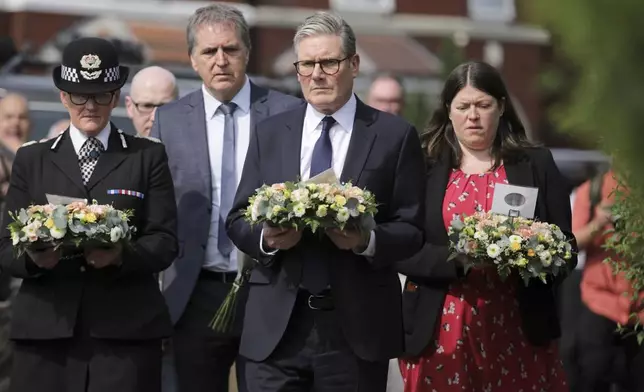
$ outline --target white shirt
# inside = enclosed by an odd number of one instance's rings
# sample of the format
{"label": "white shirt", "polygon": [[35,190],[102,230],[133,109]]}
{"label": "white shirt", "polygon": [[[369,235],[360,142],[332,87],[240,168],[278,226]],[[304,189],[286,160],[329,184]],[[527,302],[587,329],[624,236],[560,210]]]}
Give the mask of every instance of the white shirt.
{"label": "white shirt", "polygon": [[[337,178],[341,177],[353,129],[356,109],[356,99],[353,94],[348,102],[336,112],[332,116],[336,122],[330,129],[329,134],[331,141],[333,154],[332,157],[332,167]],[[322,121],[326,115],[317,111],[313,106],[307,105],[306,113],[303,124],[301,150],[300,157],[300,174],[303,181],[309,180],[310,172],[313,151],[316,143],[321,135],[323,125]]]}
{"label": "white shirt", "polygon": [[[72,124],[70,124],[69,134],[73,145],[77,155],[80,155],[80,150],[88,138],[88,136],[77,128]],[[105,150],[107,150],[109,138],[111,130],[111,125],[109,122],[106,126],[96,137],[102,144]]]}
{"label": "white shirt", "polygon": [[[237,252],[235,248],[228,257],[224,256],[218,251],[219,221],[219,214],[221,195],[221,181],[223,150],[223,142],[225,126],[225,114],[218,108],[223,104],[211,95],[203,85],[202,87],[204,101],[211,179],[212,204],[211,221],[203,268],[219,272],[230,272],[237,271]],[[247,77],[244,85],[231,101],[237,105],[237,109],[233,113],[235,124],[235,148],[237,185],[239,184],[250,140],[250,119],[251,87]]]}
{"label": "white shirt", "polygon": [[[350,142],[354,124],[357,102],[355,95],[352,94],[349,100],[337,111],[331,115],[335,119],[336,123],[330,129],[329,134],[333,150],[332,161],[332,167],[337,178],[341,178]],[[326,115],[318,111],[308,103],[303,124],[301,149],[300,156],[300,173],[302,181],[308,180],[310,176],[310,171],[313,152],[314,147],[321,134],[323,125],[322,121]],[[375,252],[375,235],[372,230],[367,249],[360,255],[373,256]],[[260,240],[260,250],[266,254],[274,254],[278,251],[269,252],[265,252],[263,248],[263,230]]]}

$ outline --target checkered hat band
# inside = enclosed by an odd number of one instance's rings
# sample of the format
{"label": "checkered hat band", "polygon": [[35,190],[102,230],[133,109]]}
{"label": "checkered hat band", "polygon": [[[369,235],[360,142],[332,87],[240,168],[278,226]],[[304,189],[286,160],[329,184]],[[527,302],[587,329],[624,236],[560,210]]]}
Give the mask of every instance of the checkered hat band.
{"label": "checkered hat band", "polygon": [[[61,78],[64,80],[75,83],[80,83],[79,75],[80,71],[89,72],[79,69],[68,67],[62,64],[61,69]],[[103,76],[103,82],[107,83],[112,82],[118,81],[120,77],[120,70],[119,65],[115,67],[109,68],[102,70]]]}
{"label": "checkered hat band", "polygon": [[68,67],[62,64],[61,69],[61,78],[64,80],[75,83],[79,83],[79,80],[78,73],[77,69]]}

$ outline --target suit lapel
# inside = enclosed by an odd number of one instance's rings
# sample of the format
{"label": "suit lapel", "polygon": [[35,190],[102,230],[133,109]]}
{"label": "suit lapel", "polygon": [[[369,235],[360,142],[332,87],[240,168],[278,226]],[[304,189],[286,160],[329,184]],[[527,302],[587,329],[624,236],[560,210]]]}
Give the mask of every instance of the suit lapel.
{"label": "suit lapel", "polygon": [[282,170],[283,178],[287,181],[295,181],[301,179],[300,172],[301,146],[304,120],[306,111],[306,104],[300,109],[292,113],[294,113],[290,120],[286,124],[287,132],[283,133],[285,138],[282,142],[283,153]]}
{"label": "suit lapel", "polygon": [[251,131],[255,128],[256,124],[269,117],[269,108],[266,104],[268,94],[268,90],[264,88],[258,86],[251,82],[250,84],[251,88],[250,115],[250,129]]}
{"label": "suit lapel", "polygon": [[69,128],[61,137],[58,142],[60,146],[49,151],[50,158],[54,165],[71,180],[74,185],[86,195],[86,189],[83,183],[78,160],[78,156],[75,150],[69,134]]}
{"label": "suit lapel", "polygon": [[[513,185],[529,187],[539,187],[535,180],[532,166],[528,156],[525,155],[515,161],[506,163],[505,168],[508,182]],[[537,204],[534,213],[536,219],[544,219],[547,215],[547,209],[543,194],[541,189],[539,189],[537,197]]]}
{"label": "suit lapel", "polygon": [[428,172],[426,195],[427,195],[426,213],[427,231],[435,235],[439,236],[438,241],[447,242],[447,232],[445,228],[443,216],[443,203],[445,196],[450,174],[450,166],[449,153],[444,153],[441,159],[433,164]]}
{"label": "suit lapel", "polygon": [[520,186],[533,187],[535,186],[534,181],[532,169],[529,161],[525,159],[520,159],[510,162],[504,163],[504,165],[508,181],[510,184]]}
{"label": "suit lapel", "polygon": [[357,97],[356,111],[353,129],[347,153],[345,163],[341,175],[341,182],[350,182],[357,184],[361,173],[371,151],[374,142],[376,138],[376,133],[369,128],[376,118],[377,112],[363,104]]}
{"label": "suit lapel", "polygon": [[212,197],[212,184],[210,157],[208,147],[207,127],[205,109],[202,90],[195,91],[186,107],[187,125],[185,131],[186,135],[184,140],[190,145],[189,150],[190,154],[197,162],[201,162],[198,166],[200,176],[205,188],[205,195],[210,201]]}
{"label": "suit lapel", "polygon": [[116,126],[112,124],[109,137],[108,148],[99,158],[95,168],[86,186],[87,190],[90,190],[98,183],[121,164],[121,163],[127,156],[125,147],[123,145],[120,135]]}

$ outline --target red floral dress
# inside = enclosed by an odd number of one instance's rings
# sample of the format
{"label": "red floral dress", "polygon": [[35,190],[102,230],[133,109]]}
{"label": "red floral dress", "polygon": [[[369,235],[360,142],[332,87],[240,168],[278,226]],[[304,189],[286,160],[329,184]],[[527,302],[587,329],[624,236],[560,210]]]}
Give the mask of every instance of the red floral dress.
{"label": "red floral dress", "polygon": [[[515,295],[515,286],[523,282],[509,278],[503,283],[493,269],[471,270],[466,279],[453,283],[450,287],[445,299],[442,315],[435,334],[435,339],[420,358],[399,360],[405,386],[405,392],[453,392],[459,391],[478,392],[563,392],[568,390],[562,365],[554,342],[548,347],[533,347],[524,337],[521,327],[521,320]],[[491,208],[495,183],[507,182],[505,170],[502,166],[492,172],[478,175],[468,175],[458,170],[452,171],[444,200],[443,215],[445,226],[449,225],[455,215],[468,214]]]}

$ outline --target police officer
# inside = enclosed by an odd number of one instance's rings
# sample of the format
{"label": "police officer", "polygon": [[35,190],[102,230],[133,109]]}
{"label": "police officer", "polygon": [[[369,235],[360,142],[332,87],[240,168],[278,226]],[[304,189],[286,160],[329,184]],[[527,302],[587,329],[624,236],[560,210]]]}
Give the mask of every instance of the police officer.
{"label": "police officer", "polygon": [[7,211],[15,211],[33,204],[45,204],[54,200],[65,202],[77,199],[95,200],[101,204],[110,204],[119,209],[133,209],[131,223],[138,228],[130,246],[65,250],[31,250],[21,257],[14,257],[7,227],[2,227],[0,243],[0,263],[3,270],[24,280],[14,304],[11,337],[15,343],[11,390],[18,392],[160,392],[161,340],[171,334],[171,321],[154,275],[169,266],[178,253],[176,230],[177,217],[173,185],[164,146],[151,140],[127,136],[110,122],[110,114],[119,101],[120,90],[127,80],[129,68],[119,65],[116,49],[106,40],[95,38],[82,38],[72,42],[64,49],[61,65],[54,69],[53,78],[63,104],[69,113],[71,123],[68,129],[55,139],[22,147],[18,150],[6,199]]}

